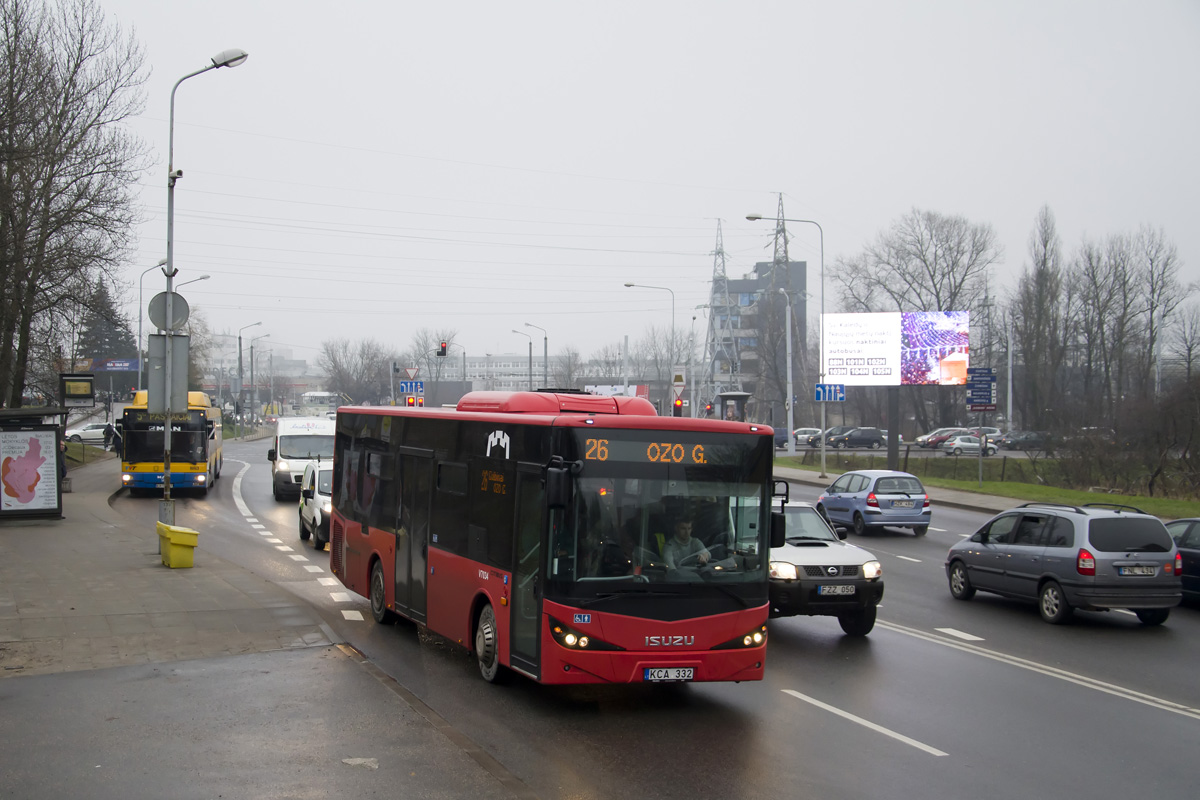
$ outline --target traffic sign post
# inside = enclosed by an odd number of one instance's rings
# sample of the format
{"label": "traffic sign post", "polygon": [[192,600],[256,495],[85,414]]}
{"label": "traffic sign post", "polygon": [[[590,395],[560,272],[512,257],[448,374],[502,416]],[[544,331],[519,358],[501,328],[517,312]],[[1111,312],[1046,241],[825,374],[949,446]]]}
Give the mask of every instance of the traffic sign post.
{"label": "traffic sign post", "polygon": [[967,371],[967,411],[997,411],[997,370],[993,367],[970,367]]}

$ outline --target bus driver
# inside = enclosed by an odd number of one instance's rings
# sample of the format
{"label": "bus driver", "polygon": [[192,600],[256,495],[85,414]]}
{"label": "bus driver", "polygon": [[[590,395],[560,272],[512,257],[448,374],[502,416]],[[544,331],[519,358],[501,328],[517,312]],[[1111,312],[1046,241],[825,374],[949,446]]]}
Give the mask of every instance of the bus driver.
{"label": "bus driver", "polygon": [[692,530],[693,524],[690,518],[683,517],[676,520],[672,536],[665,543],[663,556],[669,568],[678,568],[682,566],[701,566],[707,564],[711,557],[710,553],[701,541],[692,537]]}

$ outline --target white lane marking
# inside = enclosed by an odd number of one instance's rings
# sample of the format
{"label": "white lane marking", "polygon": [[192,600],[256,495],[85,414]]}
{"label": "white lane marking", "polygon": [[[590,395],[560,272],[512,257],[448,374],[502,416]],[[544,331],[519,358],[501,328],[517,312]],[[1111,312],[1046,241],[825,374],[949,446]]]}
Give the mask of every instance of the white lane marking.
{"label": "white lane marking", "polygon": [[254,517],[249,517],[245,520],[250,523],[256,523],[260,520]]}
{"label": "white lane marking", "polygon": [[896,555],[895,557],[904,560],[909,561],[915,563],[921,563],[923,562],[919,559],[914,558],[900,555]]}
{"label": "white lane marking", "polygon": [[288,545],[276,545],[274,548],[282,552],[292,552],[293,548]]}
{"label": "white lane marking", "polygon": [[356,610],[342,610],[342,614],[346,620],[352,620],[363,621],[363,617],[362,613]]}
{"label": "white lane marking", "polygon": [[[233,498],[236,506],[240,514],[244,517],[251,518],[253,515],[242,497],[241,488],[241,484],[244,476],[251,466],[250,462],[234,462],[244,464],[243,468],[239,471],[233,482]],[[231,461],[236,461],[232,458]]]}
{"label": "white lane marking", "polygon": [[[293,555],[287,556],[291,559],[297,561],[306,561],[308,560],[307,556],[295,554],[297,555]],[[292,548],[287,548],[290,549]]]}
{"label": "white lane marking", "polygon": [[1111,609],[1115,612],[1131,616],[1136,616],[1136,613],[1127,609]]}
{"label": "white lane marking", "polygon": [[966,533],[962,533],[957,535],[961,538],[966,538],[971,535]]}
{"label": "white lane marking", "polygon": [[1110,695],[1123,698],[1152,707],[1200,720],[1200,709],[1194,708],[1071,672],[984,648],[979,646],[952,640],[924,631],[878,620],[876,626],[926,641],[1038,673]]}
{"label": "white lane marking", "polygon": [[948,532],[946,531],[948,530],[930,526],[929,530],[931,530],[937,532]]}
{"label": "white lane marking", "polygon": [[[306,571],[313,572],[322,572],[323,570],[320,566],[312,565],[305,565],[304,568]],[[334,580],[336,583],[336,579],[330,579],[328,580]],[[323,581],[327,579],[321,579]]]}
{"label": "white lane marking", "polygon": [[890,737],[935,756],[947,756],[947,753],[845,711],[832,706],[793,690],[785,689],[783,692],[803,701],[853,722]]}
{"label": "white lane marking", "polygon": [[351,596],[349,593],[339,592],[334,592],[330,594],[331,599],[335,602],[351,602]]}
{"label": "white lane marking", "polygon": [[270,537],[274,535],[270,532],[266,531],[260,531],[258,532],[261,536]]}
{"label": "white lane marking", "polygon": [[261,530],[266,529],[266,525],[256,523],[252,525],[252,529],[253,528],[257,530]]}
{"label": "white lane marking", "polygon": [[952,628],[935,628],[935,630],[944,634],[958,638],[967,641],[983,641],[986,640],[982,637],[975,636]]}
{"label": "white lane marking", "polygon": [[267,543],[278,544],[282,544],[282,540],[272,537],[265,540]]}
{"label": "white lane marking", "polygon": [[[324,577],[317,580],[322,586],[331,586],[336,585],[339,583],[338,579],[330,577]],[[320,570],[319,566],[317,569]]]}

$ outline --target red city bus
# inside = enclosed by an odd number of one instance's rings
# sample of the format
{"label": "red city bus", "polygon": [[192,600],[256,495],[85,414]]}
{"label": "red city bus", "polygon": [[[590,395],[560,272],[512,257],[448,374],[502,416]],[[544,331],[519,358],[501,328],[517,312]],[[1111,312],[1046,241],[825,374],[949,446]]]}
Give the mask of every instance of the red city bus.
{"label": "red city bus", "polygon": [[540,682],[558,684],[760,680],[763,674],[768,612],[767,570],[771,539],[783,544],[783,515],[771,511],[773,442],[771,427],[743,423],[659,416],[645,399],[560,392],[473,392],[451,409],[391,407],[343,407],[338,410],[332,495],[331,562],[333,573],[350,589],[370,599],[373,617],[382,623],[400,614],[474,652],[483,678],[493,682],[513,671]]}

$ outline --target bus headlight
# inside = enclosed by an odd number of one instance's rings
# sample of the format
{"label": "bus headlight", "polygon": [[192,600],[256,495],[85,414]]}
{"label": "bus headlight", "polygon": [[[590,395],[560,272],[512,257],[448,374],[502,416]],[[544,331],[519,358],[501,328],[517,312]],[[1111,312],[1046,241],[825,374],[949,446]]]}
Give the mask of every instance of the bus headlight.
{"label": "bus headlight", "polygon": [[204,484],[206,481],[206,475],[202,474],[196,476],[196,483],[200,484]]}
{"label": "bus headlight", "polygon": [[869,561],[862,566],[864,578],[871,580],[877,579],[881,576],[882,570],[881,565],[879,561]]}
{"label": "bus headlight", "polygon": [[736,638],[723,643],[713,648],[714,650],[731,649],[737,649],[757,647],[764,645],[767,638],[767,628],[765,624]]}
{"label": "bus headlight", "polygon": [[770,564],[770,577],[783,580],[797,580],[797,569],[795,565],[787,562],[780,562],[772,561]]}
{"label": "bus headlight", "polygon": [[131,480],[131,474],[122,474],[121,479],[123,484],[128,484]]}
{"label": "bus headlight", "polygon": [[558,644],[568,649],[575,650],[600,650],[617,651],[625,649],[576,631],[552,618],[549,618],[550,628],[552,634]]}

